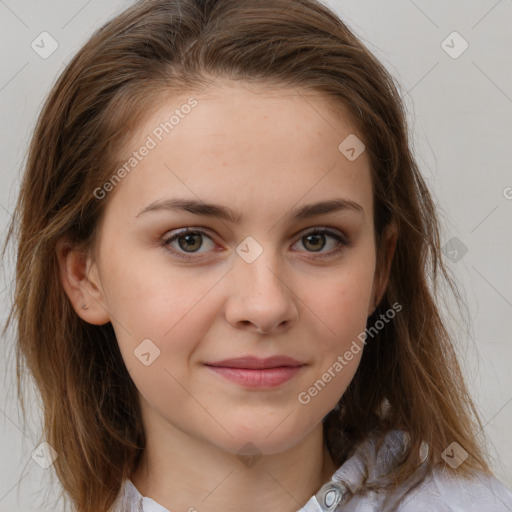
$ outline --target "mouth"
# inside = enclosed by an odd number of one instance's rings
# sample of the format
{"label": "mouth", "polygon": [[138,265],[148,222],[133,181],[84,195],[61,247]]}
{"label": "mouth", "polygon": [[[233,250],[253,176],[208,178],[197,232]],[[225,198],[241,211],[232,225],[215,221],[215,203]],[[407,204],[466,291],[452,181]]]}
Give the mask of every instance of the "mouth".
{"label": "mouth", "polygon": [[306,365],[305,364],[287,356],[274,356],[262,359],[251,356],[239,357],[241,358],[230,359],[209,363],[204,363],[206,367],[218,375],[228,380],[248,388],[272,388],[285,383],[298,374]]}

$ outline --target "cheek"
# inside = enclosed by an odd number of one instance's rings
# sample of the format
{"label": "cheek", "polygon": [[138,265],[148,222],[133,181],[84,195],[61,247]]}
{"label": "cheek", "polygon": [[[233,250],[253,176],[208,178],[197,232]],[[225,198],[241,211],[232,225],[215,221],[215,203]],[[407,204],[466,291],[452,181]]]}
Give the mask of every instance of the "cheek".
{"label": "cheek", "polygon": [[367,324],[368,308],[372,292],[374,269],[370,252],[369,258],[365,261],[364,256],[360,255],[344,265],[330,279],[326,279],[316,293],[310,296],[309,308],[316,313],[315,320],[316,330],[311,336],[315,341],[315,356],[318,364],[313,380],[307,382],[308,387],[303,389],[304,393],[302,404],[311,401],[310,405],[320,411],[327,406],[327,411],[333,408],[352,380],[360,363],[364,347],[364,333]]}
{"label": "cheek", "polygon": [[[112,322],[123,358],[132,378],[143,394],[151,392],[152,386],[160,386],[173,377],[183,380],[188,370],[187,362],[194,353],[195,348],[206,335],[218,311],[218,305],[213,302],[212,289],[223,275],[211,272],[199,278],[185,269],[145,265],[140,262],[131,266],[134,270],[129,272],[119,267],[110,273],[109,288],[116,291],[113,297]],[[151,367],[145,368],[145,362],[149,362]]]}
{"label": "cheek", "polygon": [[308,408],[311,419],[321,417],[334,408],[352,380],[359,366],[364,348],[364,332],[366,327],[368,306],[372,282],[367,272],[353,272],[342,275],[337,279],[326,282],[322,292],[315,295],[314,300],[307,305],[316,313],[314,320],[315,327],[310,338],[315,340],[314,358],[316,359],[316,365],[311,375],[305,380],[297,397],[299,404]]}
{"label": "cheek", "polygon": [[325,279],[321,286],[317,286],[316,291],[310,298],[308,305],[316,313],[325,336],[322,337],[326,341],[327,347],[345,342],[365,329],[368,313],[368,308],[371,301],[373,278],[373,268],[368,265],[360,264],[344,268]]}
{"label": "cheek", "polygon": [[131,248],[128,242],[120,239],[118,244],[107,247],[104,253],[105,269],[102,278],[108,302],[108,309],[115,321],[124,326],[135,338],[155,336],[160,339],[176,324],[188,320],[188,315],[206,295],[218,276],[205,274],[201,278],[184,267],[168,264],[163,249],[158,248],[139,250],[135,247]]}

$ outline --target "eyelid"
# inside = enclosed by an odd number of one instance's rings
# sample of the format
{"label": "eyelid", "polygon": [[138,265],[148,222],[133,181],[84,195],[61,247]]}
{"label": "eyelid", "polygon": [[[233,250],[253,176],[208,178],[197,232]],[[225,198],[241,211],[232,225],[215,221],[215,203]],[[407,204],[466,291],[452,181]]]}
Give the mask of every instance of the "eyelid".
{"label": "eyelid", "polygon": [[340,229],[329,226],[325,226],[319,225],[321,226],[316,226],[304,229],[298,232],[295,236],[299,236],[301,237],[307,234],[313,234],[317,232],[332,232],[336,234],[342,238],[348,243],[349,240],[347,235]]}
{"label": "eyelid", "polygon": [[[345,232],[337,228],[330,226],[324,225],[312,226],[314,227],[305,228],[297,232],[293,237],[300,237],[320,231],[333,231],[341,237],[348,243],[349,239]],[[186,226],[188,227],[178,228],[169,232],[169,233],[173,233],[172,237],[167,237],[166,240],[179,236],[182,233],[187,233],[190,231],[195,231],[203,233],[211,237],[212,231],[207,228],[196,226]]]}

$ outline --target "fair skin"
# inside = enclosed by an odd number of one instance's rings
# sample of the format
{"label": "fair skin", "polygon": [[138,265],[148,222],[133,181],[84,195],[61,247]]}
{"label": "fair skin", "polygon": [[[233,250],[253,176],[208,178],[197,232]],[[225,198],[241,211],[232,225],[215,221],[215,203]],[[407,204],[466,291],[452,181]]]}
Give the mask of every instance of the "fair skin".
{"label": "fair skin", "polygon": [[[337,115],[329,101],[319,95],[281,88],[264,88],[220,81],[196,97],[198,104],[110,193],[99,232],[96,252],[84,258],[62,239],[57,248],[63,286],[77,313],[85,321],[97,325],[112,322],[124,362],[139,392],[147,444],[141,463],[131,478],[140,492],[172,511],[247,511],[275,510],[294,512],[304,505],[337,469],[325,447],[321,420],[334,408],[355,374],[362,353],[361,349],[308,404],[298,402],[298,394],[309,389],[365,329],[367,319],[385,289],[388,269],[376,273],[370,164],[366,151],[351,162],[337,148],[354,129],[348,117]],[[205,362],[247,355],[263,357],[285,354],[305,363],[293,378],[271,389],[250,389],[228,380],[205,367]],[[240,223],[180,210],[155,210],[140,214],[153,201],[182,197],[225,206],[244,216]],[[305,205],[339,197],[359,204],[362,212],[346,209],[302,219],[291,218],[292,210]],[[189,98],[172,98],[146,121],[134,138],[133,149],[139,148],[156,127]],[[147,367],[133,353],[146,338],[159,348],[161,354]],[[264,251],[250,264],[235,251],[249,235]],[[190,241],[190,249],[177,238],[167,247],[160,244],[183,227],[207,230]],[[308,233],[322,226],[347,237],[350,244],[337,253],[338,241],[327,233],[316,240]],[[261,457],[253,464],[244,463],[238,455],[245,444],[252,443]],[[392,256],[397,234],[389,232],[385,253]],[[323,260],[314,260],[315,254],[325,254]]]}

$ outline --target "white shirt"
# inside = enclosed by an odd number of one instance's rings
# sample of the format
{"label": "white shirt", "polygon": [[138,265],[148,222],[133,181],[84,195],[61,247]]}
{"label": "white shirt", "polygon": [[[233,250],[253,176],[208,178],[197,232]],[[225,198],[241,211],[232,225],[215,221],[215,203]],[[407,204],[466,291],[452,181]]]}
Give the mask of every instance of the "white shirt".
{"label": "white shirt", "polygon": [[[393,430],[386,435],[384,443],[380,449],[376,450],[376,436],[370,435],[340,467],[333,475],[330,482],[326,483],[298,512],[512,512],[512,491],[494,477],[480,472],[470,480],[463,479],[442,468],[437,468],[424,479],[418,486],[414,485],[421,477],[427,466],[423,464],[412,477],[392,492],[367,490],[365,485],[385,481],[385,475],[390,469],[398,464],[409,442],[409,437],[403,430]],[[127,479],[124,483],[117,501],[112,509],[113,512],[171,512],[150,498],[142,496],[131,481]],[[244,508],[241,503],[240,510]]]}

